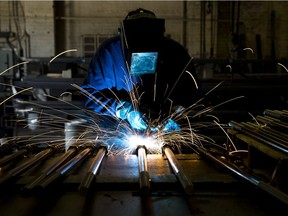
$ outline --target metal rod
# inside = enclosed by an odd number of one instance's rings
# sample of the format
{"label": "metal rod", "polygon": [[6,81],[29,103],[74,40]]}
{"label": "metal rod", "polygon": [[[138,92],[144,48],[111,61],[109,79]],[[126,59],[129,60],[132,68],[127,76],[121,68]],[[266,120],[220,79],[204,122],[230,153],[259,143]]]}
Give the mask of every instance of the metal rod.
{"label": "metal rod", "polygon": [[149,193],[150,189],[150,183],[151,181],[148,170],[148,166],[147,159],[146,150],[145,146],[141,145],[142,146],[138,146],[137,152],[138,156],[138,164],[139,176],[140,192],[145,195],[146,195]]}
{"label": "metal rod", "polygon": [[49,185],[58,179],[62,177],[65,177],[70,170],[77,165],[84,161],[85,158],[90,155],[93,151],[93,147],[86,147],[86,148],[77,154],[74,158],[70,159],[67,163],[63,165],[55,172],[50,175],[43,181],[39,184],[36,186],[43,188],[47,187]]}
{"label": "metal rod", "polygon": [[10,162],[10,161],[14,161],[13,160],[22,156],[28,152],[28,150],[26,149],[22,149],[7,156],[2,158],[0,161],[0,166],[1,166]]}
{"label": "metal rod", "polygon": [[162,148],[163,150],[175,175],[178,179],[182,186],[184,190],[187,195],[191,195],[193,191],[193,185],[192,183],[185,174],[182,167],[178,161],[176,157],[171,149],[168,145],[164,145]]}
{"label": "metal rod", "polygon": [[[45,172],[38,176],[34,181],[27,185],[22,189],[24,191],[31,190],[43,181],[49,175],[57,169],[64,163],[68,160],[75,156],[79,150],[79,148],[75,145],[76,146],[71,146],[68,150],[68,151],[63,154],[57,161],[57,162],[53,164],[45,170]],[[81,147],[80,145],[79,147]]]}
{"label": "metal rod", "polygon": [[105,146],[100,146],[96,155],[91,163],[89,168],[79,187],[79,191],[82,193],[87,193],[96,175],[105,156],[107,152],[107,148]]}
{"label": "metal rod", "polygon": [[0,184],[5,182],[9,180],[14,177],[18,176],[29,168],[31,167],[38,162],[43,160],[47,158],[48,156],[52,155],[55,151],[55,147],[50,147],[45,150],[43,150],[34,156],[29,159],[29,160],[22,164],[9,171],[4,175],[0,178]]}
{"label": "metal rod", "polygon": [[249,136],[262,142],[283,152],[288,153],[288,147],[284,145],[281,143],[277,142],[274,140],[270,141],[272,140],[268,137],[264,137],[260,135],[254,130],[250,128],[249,130],[244,124],[243,124],[232,121],[229,124],[235,129],[240,131]]}
{"label": "metal rod", "polygon": [[208,158],[221,165],[231,171],[235,174],[253,184],[277,198],[287,204],[288,204],[288,195],[267,183],[263,182],[264,181],[259,180],[250,174],[242,170],[235,165],[227,161],[223,161],[223,160],[214,156],[205,149],[203,147],[199,147],[197,151],[204,155]]}

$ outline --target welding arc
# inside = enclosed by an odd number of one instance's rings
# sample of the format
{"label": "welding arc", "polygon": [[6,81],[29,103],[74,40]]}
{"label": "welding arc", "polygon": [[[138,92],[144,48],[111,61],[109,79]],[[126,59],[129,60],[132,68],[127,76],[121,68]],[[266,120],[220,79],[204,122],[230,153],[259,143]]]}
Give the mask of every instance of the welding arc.
{"label": "welding arc", "polygon": [[34,156],[29,159],[29,160],[22,164],[7,172],[7,174],[3,175],[0,179],[0,184],[5,182],[13,178],[18,176],[31,167],[35,164],[45,159],[49,156],[53,154],[55,152],[55,148],[54,147],[50,147],[45,150],[43,150]]}
{"label": "welding arc", "polygon": [[55,172],[50,175],[43,181],[39,184],[37,186],[41,188],[45,188],[55,181],[62,177],[65,177],[71,169],[77,165],[80,165],[82,161],[83,162],[86,157],[90,155],[93,151],[93,148],[91,147],[86,147],[85,149],[80,152],[73,158],[63,165]]}
{"label": "welding arc", "polygon": [[240,169],[240,168],[233,164],[228,161],[224,161],[223,159],[218,158],[210,153],[209,154],[208,150],[202,147],[199,147],[197,151],[211,160],[231,171],[238,176],[244,179],[263,190],[267,192],[271,195],[277,198],[286,204],[288,204],[288,195],[282,192],[269,184],[255,178],[255,177],[248,173]]}
{"label": "welding arc", "polygon": [[137,150],[138,156],[138,163],[139,177],[140,191],[143,195],[147,195],[149,193],[150,189],[150,183],[151,181],[148,170],[148,166],[147,159],[146,150],[145,146],[139,146]]}
{"label": "welding arc", "polygon": [[86,194],[92,184],[93,180],[94,180],[96,175],[105,156],[107,152],[107,148],[105,146],[100,146],[96,155],[91,163],[90,167],[89,167],[88,171],[82,181],[79,187],[79,191],[82,193]]}
{"label": "welding arc", "polygon": [[187,195],[192,195],[194,188],[193,184],[188,178],[185,174],[182,167],[178,161],[175,155],[171,149],[168,145],[164,145],[162,148],[163,150],[175,175],[181,184],[184,190]]}
{"label": "welding arc", "polygon": [[37,177],[34,181],[27,185],[21,190],[26,191],[34,189],[38,184],[39,184],[53,172],[57,169],[64,163],[68,160],[75,156],[77,153],[79,149],[77,147],[73,146],[71,146],[65,154],[64,154],[58,159],[56,163],[52,164],[46,171]]}

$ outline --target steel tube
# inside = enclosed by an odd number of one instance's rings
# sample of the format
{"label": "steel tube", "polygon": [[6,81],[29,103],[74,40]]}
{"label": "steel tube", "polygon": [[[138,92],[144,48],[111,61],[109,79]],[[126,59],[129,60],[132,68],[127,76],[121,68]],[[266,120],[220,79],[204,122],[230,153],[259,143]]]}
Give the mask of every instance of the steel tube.
{"label": "steel tube", "polygon": [[55,172],[50,175],[43,181],[38,185],[39,187],[44,188],[51,184],[53,182],[62,177],[65,177],[70,170],[77,165],[78,165],[85,160],[84,159],[88,156],[93,152],[93,148],[91,147],[87,147],[76,155],[76,156],[63,165]]}
{"label": "steel tube", "polygon": [[107,152],[107,148],[105,147],[100,147],[96,155],[91,163],[90,167],[89,167],[88,171],[82,181],[79,187],[79,191],[83,193],[87,193],[92,183],[95,178],[96,175],[105,156]]}
{"label": "steel tube", "polygon": [[73,147],[71,146],[68,151],[63,154],[57,161],[57,162],[53,164],[49,167],[48,168],[44,173],[40,175],[32,182],[24,187],[23,190],[31,190],[39,184],[53,172],[58,168],[64,163],[68,160],[75,156],[77,154],[78,150],[78,148],[77,147]]}
{"label": "steel tube", "polygon": [[12,161],[17,158],[22,156],[28,152],[28,150],[26,149],[22,149],[7,156],[2,158],[0,161],[0,166],[1,166],[10,162],[11,161]]}
{"label": "steel tube", "polygon": [[0,178],[0,184],[5,182],[9,180],[14,177],[18,176],[32,166],[38,162],[43,160],[47,158],[47,157],[51,155],[55,152],[55,148],[50,147],[45,150],[42,150],[42,151],[31,158],[26,162],[13,169],[9,171],[4,175]]}
{"label": "steel tube", "polygon": [[140,192],[144,194],[148,194],[150,190],[150,183],[151,181],[148,170],[148,166],[147,159],[146,150],[145,146],[139,146],[137,150],[138,158],[138,164],[139,176]]}
{"label": "steel tube", "polygon": [[288,204],[288,195],[267,183],[263,182],[264,181],[259,180],[250,174],[242,170],[235,165],[227,161],[223,161],[222,159],[216,157],[210,153],[205,149],[203,147],[199,147],[197,151],[204,155],[208,158],[221,165],[227,169],[231,171],[238,176],[246,180],[256,186],[267,192],[273,196],[277,198],[287,204]]}
{"label": "steel tube", "polygon": [[168,145],[164,145],[162,148],[166,156],[173,171],[175,175],[181,184],[184,190],[187,195],[191,195],[193,191],[193,185],[192,183],[185,174],[182,167],[178,161],[176,157],[171,149]]}

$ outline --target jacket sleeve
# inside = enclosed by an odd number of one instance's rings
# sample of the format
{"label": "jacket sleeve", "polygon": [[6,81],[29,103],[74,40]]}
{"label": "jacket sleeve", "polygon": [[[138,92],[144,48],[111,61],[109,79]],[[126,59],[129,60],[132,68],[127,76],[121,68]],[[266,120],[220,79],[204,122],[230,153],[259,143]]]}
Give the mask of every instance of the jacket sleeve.
{"label": "jacket sleeve", "polygon": [[124,62],[120,44],[119,40],[112,39],[103,44],[96,52],[90,64],[88,71],[88,75],[82,87],[85,97],[84,107],[94,110],[97,114],[106,114],[111,116],[115,116],[116,107],[119,100],[127,97],[128,93],[131,89],[130,86],[125,83],[125,77],[128,73]]}

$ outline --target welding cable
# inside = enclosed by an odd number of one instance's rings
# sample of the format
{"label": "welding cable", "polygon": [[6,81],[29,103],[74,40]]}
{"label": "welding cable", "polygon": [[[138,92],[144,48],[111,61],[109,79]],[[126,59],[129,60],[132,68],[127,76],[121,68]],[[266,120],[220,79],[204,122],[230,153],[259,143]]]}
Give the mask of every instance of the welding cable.
{"label": "welding cable", "polygon": [[187,196],[188,195],[192,195],[194,188],[193,184],[188,178],[185,174],[182,167],[178,161],[175,155],[168,144],[165,144],[162,148],[162,150],[167,158],[172,169],[175,175],[181,184]]}
{"label": "welding cable", "polygon": [[140,145],[137,147],[138,163],[139,176],[140,192],[144,195],[145,195],[149,194],[150,188],[150,183],[151,181],[148,170],[147,155],[147,150],[145,146],[144,145]]}
{"label": "welding cable", "polygon": [[34,156],[29,159],[29,160],[22,164],[9,171],[0,178],[0,184],[1,184],[13,178],[18,176],[31,167],[35,164],[45,159],[53,154],[56,150],[57,149],[53,146],[47,146],[49,147],[45,150],[43,150]]}
{"label": "welding cable", "polygon": [[77,154],[83,147],[83,145],[79,145],[75,144],[71,146],[70,146],[68,150],[53,164],[45,170],[45,172],[38,176],[34,181],[22,188],[23,192],[31,190],[34,188],[48,176],[53,172],[58,169],[61,165],[69,160]]}
{"label": "welding cable", "polygon": [[88,191],[97,174],[103,160],[105,155],[107,154],[107,147],[103,145],[100,145],[100,147],[98,149],[96,156],[94,156],[94,157],[87,172],[82,181],[79,187],[79,191],[84,194],[86,194]]}
{"label": "welding cable", "polygon": [[59,179],[66,176],[72,168],[73,168],[77,165],[79,165],[91,154],[92,154],[94,149],[93,146],[87,146],[87,147],[78,153],[75,157],[71,159],[59,168],[58,168],[56,172],[55,172],[50,175],[39,184],[36,186],[39,188],[45,188],[58,179]]}

